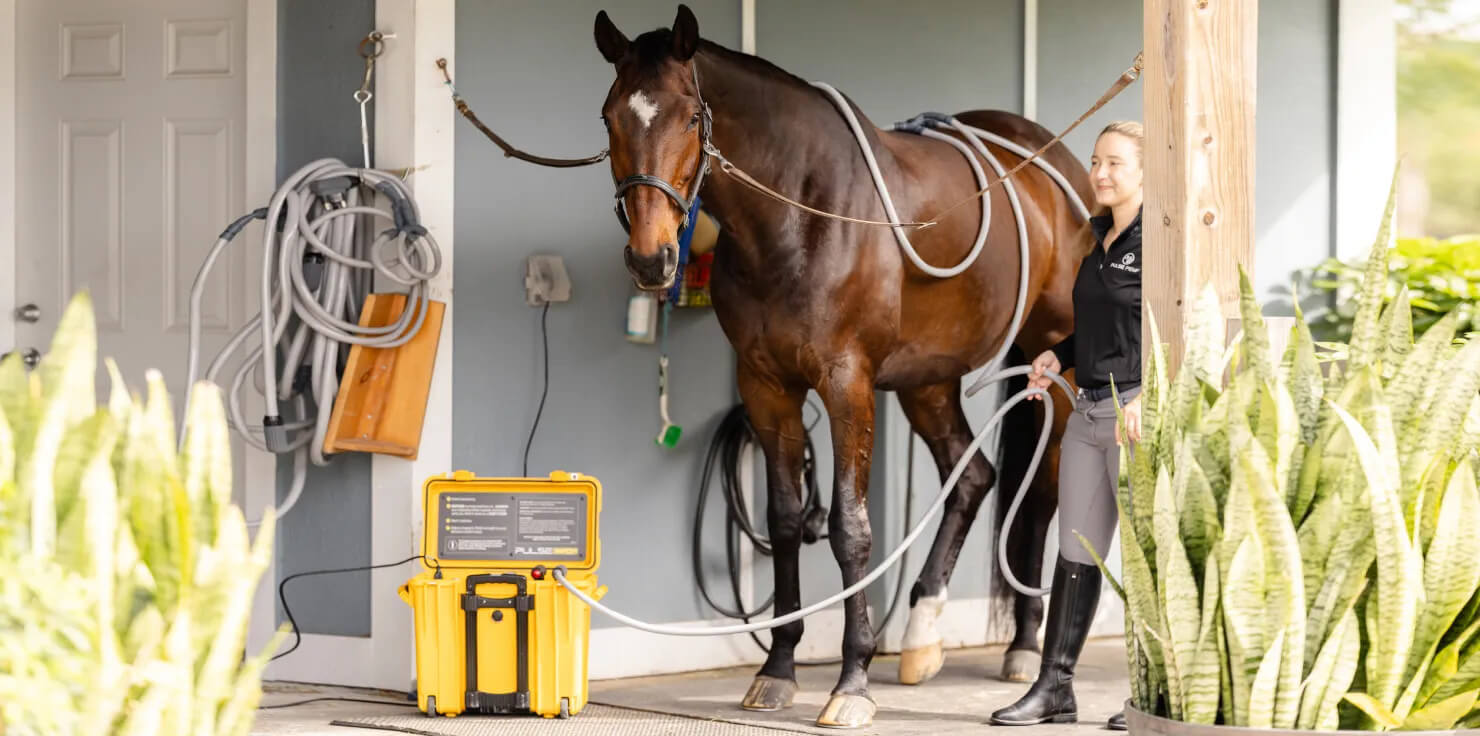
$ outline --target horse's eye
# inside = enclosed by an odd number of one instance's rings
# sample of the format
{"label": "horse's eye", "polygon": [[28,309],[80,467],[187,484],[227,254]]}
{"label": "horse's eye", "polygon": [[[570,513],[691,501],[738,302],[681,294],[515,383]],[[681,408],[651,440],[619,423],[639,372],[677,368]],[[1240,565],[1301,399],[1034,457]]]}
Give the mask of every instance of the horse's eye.
{"label": "horse's eye", "polygon": [[603,114],[600,118],[601,122],[605,129],[609,132],[611,127],[609,119]]}
{"label": "horse's eye", "polygon": [[701,117],[701,113],[695,112],[692,117],[688,124],[688,129],[692,130],[699,124]]}

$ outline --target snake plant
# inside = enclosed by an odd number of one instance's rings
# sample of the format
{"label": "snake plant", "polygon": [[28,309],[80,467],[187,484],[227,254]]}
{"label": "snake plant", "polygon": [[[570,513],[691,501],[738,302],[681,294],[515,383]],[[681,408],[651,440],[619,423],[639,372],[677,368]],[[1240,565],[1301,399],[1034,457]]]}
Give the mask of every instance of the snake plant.
{"label": "snake plant", "polygon": [[97,342],[91,302],[84,292],[68,305],[49,351],[35,372],[26,372],[17,353],[0,362],[0,733],[10,736],[37,734],[247,734],[261,695],[260,677],[268,656],[243,657],[252,593],[269,562],[275,522],[269,513],[252,541],[241,511],[231,503],[232,466],[221,395],[210,383],[197,384],[186,421],[183,451],[177,452],[174,412],[158,372],[149,373],[145,397],[129,393],[112,361],[105,363],[112,380],[111,396],[103,407],[96,399]]}
{"label": "snake plant", "polygon": [[1367,263],[1349,344],[1340,345],[1342,362],[1319,354],[1306,324],[1298,317],[1282,356],[1275,353],[1246,275],[1242,275],[1241,332],[1228,345],[1216,293],[1206,289],[1190,313],[1180,367],[1172,372],[1153,320],[1151,350],[1144,377],[1142,439],[1122,452],[1122,483],[1119,491],[1122,579],[1111,584],[1126,603],[1126,642],[1133,704],[1141,711],[1191,723],[1325,730],[1446,729],[1480,725],[1480,494],[1476,490],[1480,465],[1480,340],[1456,344],[1457,316],[1443,318],[1414,342],[1409,306],[1402,294],[1383,310],[1392,196]]}

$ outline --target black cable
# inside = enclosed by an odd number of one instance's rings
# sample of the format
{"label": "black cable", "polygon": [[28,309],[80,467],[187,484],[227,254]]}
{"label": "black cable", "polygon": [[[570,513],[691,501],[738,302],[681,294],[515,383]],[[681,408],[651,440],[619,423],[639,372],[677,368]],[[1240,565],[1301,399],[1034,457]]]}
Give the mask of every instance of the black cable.
{"label": "black cable", "polygon": [[[379,569],[398,566],[414,560],[425,559],[425,555],[417,555],[394,563],[347,568],[319,570],[300,572],[287,576],[279,583],[278,590],[279,600],[286,616],[291,624],[294,636],[294,645],[287,650],[272,657],[270,661],[286,656],[298,648],[301,643],[301,634],[297,624],[286,601],[285,590],[286,584],[296,578],[315,575],[332,574]],[[437,575],[442,573],[438,564]]]}
{"label": "black cable", "polygon": [[[742,404],[736,404],[721,420],[711,440],[703,467],[694,521],[691,558],[698,589],[706,604],[721,615],[747,623],[774,606],[774,592],[753,610],[745,610],[740,585],[740,540],[748,539],[755,551],[767,557],[774,554],[769,538],[755,529],[739,480],[740,460],[745,446],[758,440]],[[735,602],[733,607],[719,604],[709,591],[703,564],[703,526],[712,476],[719,465],[721,492],[726,500],[725,548],[731,594]],[[803,518],[803,542],[809,544],[826,539],[825,529],[827,510],[821,503],[811,431],[821,420],[823,412],[813,405],[818,415],[806,426],[807,436],[804,446],[802,479],[804,487]],[[901,557],[889,608],[874,628],[876,637],[891,620],[901,596],[908,557],[907,552]],[[914,436],[911,432],[907,467],[906,530],[911,522],[913,486]],[[750,637],[764,651],[769,652],[769,647],[752,631]],[[809,662],[800,664],[825,664]]]}
{"label": "black cable", "polygon": [[543,349],[543,387],[538,409],[529,434],[524,452],[523,469],[523,476],[528,477],[529,457],[531,446],[536,433],[545,404],[549,386],[549,347],[547,325],[547,318],[550,302],[546,300],[541,313],[541,329]]}
{"label": "black cable", "polygon": [[280,704],[258,706],[258,710],[277,709],[299,706],[315,702],[330,701],[336,701],[362,703],[381,705],[411,707],[420,708],[419,703],[397,701],[364,699],[344,697],[318,697],[309,699]]}

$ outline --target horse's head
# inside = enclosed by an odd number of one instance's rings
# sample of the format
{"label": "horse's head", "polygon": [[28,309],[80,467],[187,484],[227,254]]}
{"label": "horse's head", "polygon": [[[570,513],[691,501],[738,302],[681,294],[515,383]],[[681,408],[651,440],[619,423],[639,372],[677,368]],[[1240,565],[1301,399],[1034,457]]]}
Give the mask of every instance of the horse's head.
{"label": "horse's head", "polygon": [[608,131],[611,168],[617,187],[617,215],[630,234],[625,251],[625,263],[638,288],[657,291],[672,285],[678,268],[678,240],[708,167],[704,151],[711,125],[708,110],[701,97],[694,59],[700,41],[697,19],[687,6],[680,5],[672,29],[655,30],[629,41],[602,10],[595,19],[595,42],[603,57],[614,65],[617,74],[603,105],[601,118]]}

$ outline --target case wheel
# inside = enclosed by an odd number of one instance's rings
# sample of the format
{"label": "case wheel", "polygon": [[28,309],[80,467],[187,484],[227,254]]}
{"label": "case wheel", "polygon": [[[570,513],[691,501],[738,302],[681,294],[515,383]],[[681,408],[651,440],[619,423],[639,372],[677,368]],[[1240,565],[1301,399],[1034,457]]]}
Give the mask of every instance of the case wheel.
{"label": "case wheel", "polygon": [[427,704],[426,713],[428,717],[435,717],[439,715],[436,708],[436,701],[435,696],[429,695],[427,699]]}
{"label": "case wheel", "polygon": [[559,713],[559,718],[564,719],[571,717],[569,698],[561,698]]}

